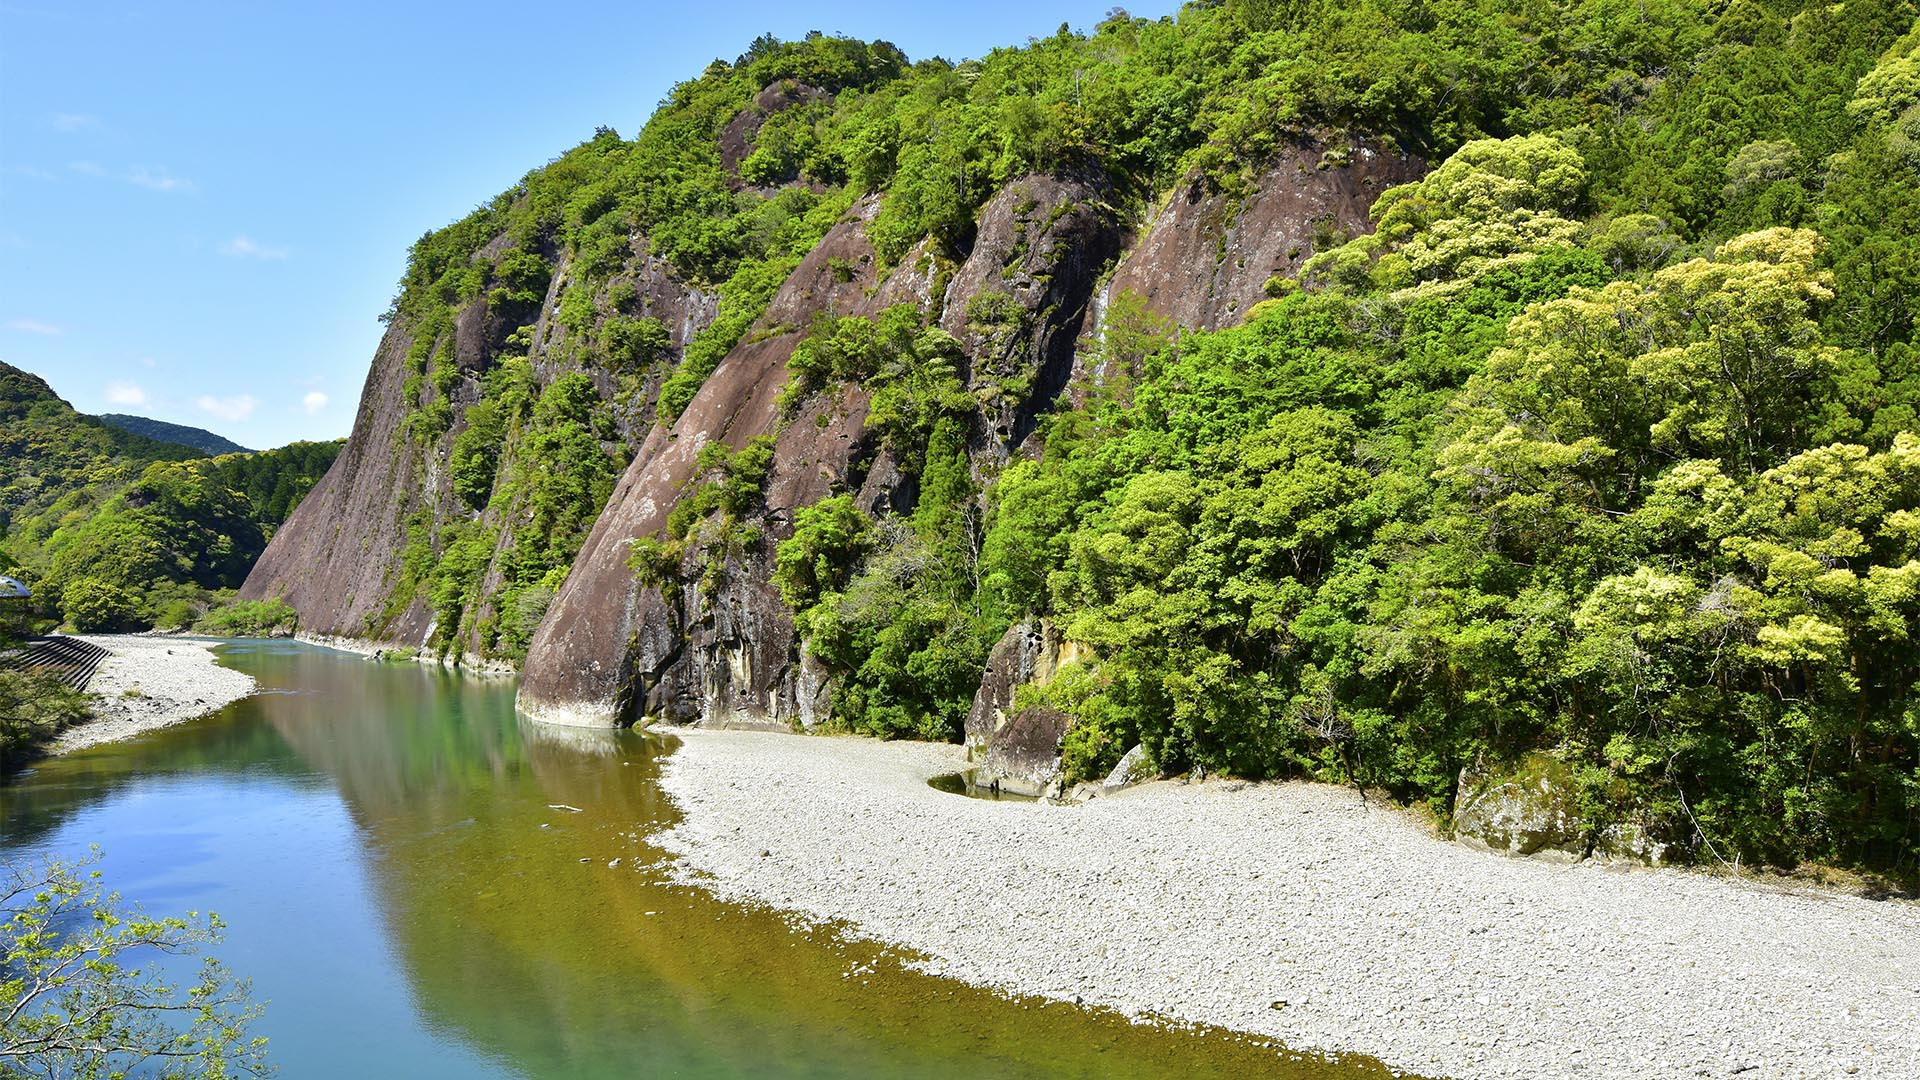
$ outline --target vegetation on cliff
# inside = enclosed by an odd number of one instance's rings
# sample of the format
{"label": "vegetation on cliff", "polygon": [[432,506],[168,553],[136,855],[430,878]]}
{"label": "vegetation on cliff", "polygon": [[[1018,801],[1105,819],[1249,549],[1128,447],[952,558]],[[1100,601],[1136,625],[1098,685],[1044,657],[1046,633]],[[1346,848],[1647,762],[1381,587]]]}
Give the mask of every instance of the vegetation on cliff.
{"label": "vegetation on cliff", "polygon": [[1911,645],[1920,620],[1912,321],[1915,165],[1900,121],[1920,100],[1906,60],[1910,9],[1853,5],[1783,12],[1739,4],[1706,23],[1705,51],[1611,123],[1469,143],[1421,182],[1385,193],[1372,210],[1378,231],[1313,259],[1303,292],[1284,290],[1239,328],[1166,340],[1050,421],[1044,455],[1001,476],[982,558],[984,592],[1009,612],[1046,614],[1094,657],[1023,697],[1075,716],[1064,750],[1070,772],[1097,776],[1136,741],[1164,768],[1359,780],[1448,808],[1462,768],[1544,747],[1573,767],[1583,821],[1642,824],[1723,857],[1790,863],[1806,858],[1911,871],[1920,853],[1920,676]]}
{"label": "vegetation on cliff", "polygon": [[[1070,774],[1093,777],[1138,742],[1161,768],[1330,777],[1386,787],[1447,813],[1462,769],[1546,749],[1570,767],[1590,827],[1629,822],[1728,857],[1908,868],[1920,857],[1920,674],[1907,655],[1916,621],[1914,311],[1920,119],[1913,7],[1900,0],[1615,3],[1611,0],[1307,3],[1230,0],[1153,21],[1125,15],[957,64],[825,35],[754,46],[676,87],[632,142],[604,129],[467,218],[416,243],[391,316],[404,356],[408,542],[364,633],[431,625],[438,647],[517,657],[526,648],[627,461],[695,403],[722,361],[775,337],[792,343],[778,431],[716,432],[657,535],[629,537],[632,567],[685,620],[709,619],[731,575],[778,591],[793,613],[793,667],[820,674],[832,722],[878,734],[957,735],[991,646],[1016,619],[1044,617],[1082,658],[1019,699],[1072,717],[1063,751]],[[1034,376],[1048,270],[1017,283],[1058,218],[1078,206],[1137,223],[1168,196],[1250,198],[1279,154],[1305,143],[1327,170],[1377,148],[1416,152],[1434,170],[1377,198],[1365,236],[1321,221],[1305,264],[1276,276],[1242,326],[1196,334],[1122,292],[1078,348],[1077,383],[1055,403]],[[856,216],[876,263],[925,282],[907,304],[799,314],[769,305],[822,236]],[[823,466],[771,450],[798,423],[830,428],[856,395],[866,411],[846,471],[813,506],[769,508],[768,478]],[[949,292],[990,206],[1031,173],[1072,178],[1075,206],[1019,207],[1001,280]],[[885,498],[855,498],[867,470],[891,470]],[[881,281],[877,268],[839,262],[834,281]]]}

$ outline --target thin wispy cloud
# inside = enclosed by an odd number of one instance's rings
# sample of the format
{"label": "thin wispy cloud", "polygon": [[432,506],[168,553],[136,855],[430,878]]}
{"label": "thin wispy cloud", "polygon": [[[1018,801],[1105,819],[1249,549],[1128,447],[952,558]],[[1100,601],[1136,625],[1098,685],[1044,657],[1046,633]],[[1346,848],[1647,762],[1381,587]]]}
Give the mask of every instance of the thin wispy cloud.
{"label": "thin wispy cloud", "polygon": [[287,258],[289,253],[285,248],[263,245],[244,234],[238,234],[230,240],[222,244],[219,249],[222,254],[232,257],[265,260],[278,260]]}
{"label": "thin wispy cloud", "polygon": [[174,176],[164,168],[153,168],[142,166],[133,168],[126,178],[132,184],[155,191],[172,193],[193,190],[194,185],[190,180]]}
{"label": "thin wispy cloud", "polygon": [[53,113],[49,119],[49,125],[56,131],[64,133],[74,133],[93,129],[100,126],[100,120],[97,116],[81,113]]}
{"label": "thin wispy cloud", "polygon": [[23,176],[38,180],[49,181],[56,178],[53,173],[41,168],[22,165],[13,165],[6,169],[7,174]]}
{"label": "thin wispy cloud", "polygon": [[64,333],[64,327],[31,318],[16,318],[11,320],[6,324],[6,328],[13,331],[44,336],[58,336]]}
{"label": "thin wispy cloud", "polygon": [[202,395],[196,399],[196,404],[199,409],[222,420],[233,422],[245,422],[255,410],[258,404],[257,400],[250,395],[243,395],[231,397],[216,397],[209,395]]}
{"label": "thin wispy cloud", "polygon": [[329,396],[323,392],[315,391],[306,394],[302,399],[305,412],[309,415],[315,415],[324,410],[330,402]]}
{"label": "thin wispy cloud", "polygon": [[137,362],[149,369],[157,367],[157,362],[152,356],[144,356],[137,359]]}
{"label": "thin wispy cloud", "polygon": [[146,405],[150,399],[145,390],[136,384],[125,381],[114,381],[107,384],[104,392],[106,400],[111,404],[119,406],[138,407]]}
{"label": "thin wispy cloud", "polygon": [[107,170],[96,162],[81,160],[68,163],[67,168],[77,174],[94,177],[103,177],[107,175]]}

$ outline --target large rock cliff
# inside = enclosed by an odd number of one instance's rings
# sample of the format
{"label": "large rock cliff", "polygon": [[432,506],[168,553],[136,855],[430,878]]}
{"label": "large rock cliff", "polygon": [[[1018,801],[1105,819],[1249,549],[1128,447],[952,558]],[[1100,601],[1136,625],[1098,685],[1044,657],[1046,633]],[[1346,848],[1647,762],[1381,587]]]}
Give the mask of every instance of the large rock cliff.
{"label": "large rock cliff", "polygon": [[[571,269],[561,254],[537,310],[518,331],[476,299],[426,349],[450,349],[458,374],[439,380],[454,414],[446,431],[426,440],[408,435],[409,417],[436,394],[416,379],[423,329],[396,316],[373,362],[348,450],[278,536],[246,585],[246,596],[284,596],[301,611],[303,630],[418,646],[434,640],[450,654],[485,651],[504,613],[467,610],[451,635],[419,579],[422,533],[432,541],[449,525],[491,544],[481,573],[493,580],[510,570],[524,505],[498,499],[477,512],[460,501],[446,462],[499,355],[524,345],[539,387],[576,372],[592,379],[604,402],[595,421],[606,454],[624,468],[526,647],[520,701],[527,716],[559,724],[613,726],[651,716],[676,722],[814,726],[829,708],[830,674],[807,654],[772,578],[773,554],[801,508],[843,492],[875,518],[912,510],[917,486],[867,428],[867,389],[841,384],[784,413],[780,399],[792,353],[821,315],[868,315],[909,303],[960,344],[965,385],[979,404],[966,443],[983,486],[1010,457],[1031,452],[1036,421],[1086,367],[1103,308],[1130,291],[1149,309],[1192,329],[1231,325],[1320,246],[1366,230],[1371,197],[1424,171],[1420,160],[1373,145],[1300,141],[1225,187],[1191,176],[1132,221],[1102,172],[1069,170],[1016,178],[986,202],[960,249],[924,242],[885,267],[868,236],[880,204],[871,196],[853,206],[786,278],[761,314],[671,423],[654,418],[661,373],[623,381],[582,343],[597,331],[559,317]],[[635,540],[660,534],[677,502],[701,482],[701,448],[718,443],[738,452],[760,438],[774,447],[748,542],[686,555],[673,585],[642,584],[630,561]],[[633,308],[662,319],[676,353],[715,318],[715,296],[679,281],[638,236],[613,281],[634,286]],[[981,717],[1004,716],[1020,674],[989,678]],[[722,132],[723,150],[737,164],[758,120]],[[507,439],[502,475],[532,449]],[[969,723],[969,738],[986,743],[997,724]],[[969,317],[984,296],[993,302],[994,320]],[[501,256],[505,241],[480,248],[475,264]],[[760,115],[792,104],[762,95]]]}

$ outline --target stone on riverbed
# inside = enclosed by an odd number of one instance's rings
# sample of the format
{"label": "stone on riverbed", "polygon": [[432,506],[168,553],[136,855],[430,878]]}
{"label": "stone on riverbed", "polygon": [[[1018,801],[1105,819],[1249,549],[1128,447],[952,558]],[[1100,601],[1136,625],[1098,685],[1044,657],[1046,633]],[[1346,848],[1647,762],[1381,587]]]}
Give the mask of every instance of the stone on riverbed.
{"label": "stone on riverbed", "polygon": [[1034,707],[1018,711],[992,737],[975,780],[977,786],[997,785],[1001,790],[1024,795],[1041,795],[1058,778],[1060,767],[1060,745],[1072,718],[1065,713],[1052,709]]}
{"label": "stone on riverbed", "polygon": [[1570,769],[1547,753],[1535,752],[1525,755],[1512,773],[1494,774],[1472,768],[1462,770],[1454,813],[1455,839],[1515,856],[1532,856],[1558,861],[1577,861],[1586,855],[1585,829],[1574,803],[1575,784]]}
{"label": "stone on riverbed", "polygon": [[1114,792],[1152,778],[1153,770],[1147,760],[1143,745],[1137,744],[1126,753],[1109,773],[1102,785],[1103,791]]}

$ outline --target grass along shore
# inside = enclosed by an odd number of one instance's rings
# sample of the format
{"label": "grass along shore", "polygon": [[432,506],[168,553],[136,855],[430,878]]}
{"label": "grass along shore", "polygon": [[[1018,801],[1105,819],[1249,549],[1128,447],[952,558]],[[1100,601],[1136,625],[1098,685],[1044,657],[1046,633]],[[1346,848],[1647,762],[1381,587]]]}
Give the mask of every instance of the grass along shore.
{"label": "grass along shore", "polygon": [[1345,789],[1301,783],[1158,782],[1076,806],[981,801],[932,790],[925,781],[965,764],[958,746],[693,730],[668,760],[663,784],[686,817],[660,841],[680,857],[677,874],[725,899],[767,904],[924,954],[924,969],[971,983],[1168,1021],[1203,1023],[1276,1038],[1295,1050],[1361,1053],[1424,1075],[1481,1078],[1720,1076],[1767,1078],[1920,1075],[1920,905],[1742,882],[1678,870],[1632,870],[1512,859],[1435,839],[1403,812]]}

